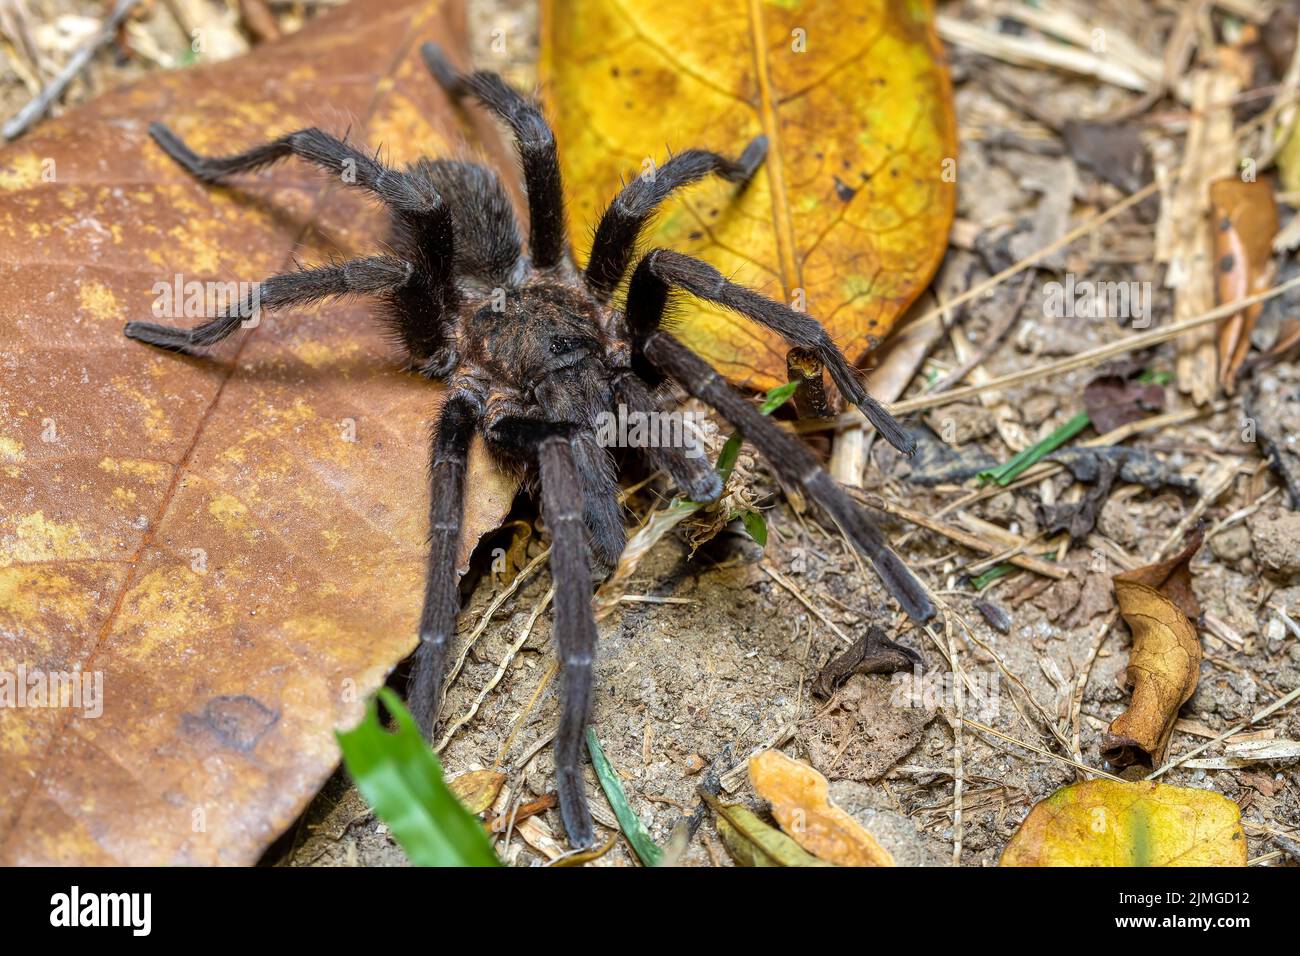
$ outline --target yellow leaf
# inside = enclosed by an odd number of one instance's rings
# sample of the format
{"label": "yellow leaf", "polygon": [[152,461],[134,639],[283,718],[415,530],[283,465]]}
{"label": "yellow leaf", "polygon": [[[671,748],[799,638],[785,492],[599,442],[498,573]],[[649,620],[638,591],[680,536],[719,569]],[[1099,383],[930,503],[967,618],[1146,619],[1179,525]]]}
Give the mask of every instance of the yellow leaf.
{"label": "yellow leaf", "polygon": [[[606,0],[548,0],[543,6],[542,76],[560,144],[572,236],[589,235],[621,177],[651,172],[673,151],[704,147],[733,158],[760,133],[769,137],[769,156],[745,190],[715,179],[700,182],[667,204],[644,246],[665,246],[706,259],[735,281],[808,312],[823,322],[852,361],[873,348],[928,282],[945,249],[954,207],[956,140],[950,90],[928,0],[724,0],[703,5],[694,0],[631,4]],[[680,337],[735,381],[764,389],[786,381],[786,348],[780,338],[720,309],[692,301],[681,310]]]}
{"label": "yellow leaf", "polygon": [[1151,781],[1134,782],[1094,780],[1069,785],[1035,805],[1003,851],[1000,866],[1238,866],[1246,864],[1247,846],[1237,804],[1215,792],[1164,785]]}
{"label": "yellow leaf", "polygon": [[749,763],[749,776],[756,792],[771,804],[773,815],[784,830],[804,849],[823,860],[845,866],[895,866],[892,855],[886,850],[846,812],[829,801],[827,779],[810,766],[794,760],[777,750],[766,750],[752,757]]}
{"label": "yellow leaf", "polygon": [[482,814],[493,805],[507,778],[505,774],[495,771],[484,769],[460,774],[448,781],[448,787],[469,812],[475,815]]}

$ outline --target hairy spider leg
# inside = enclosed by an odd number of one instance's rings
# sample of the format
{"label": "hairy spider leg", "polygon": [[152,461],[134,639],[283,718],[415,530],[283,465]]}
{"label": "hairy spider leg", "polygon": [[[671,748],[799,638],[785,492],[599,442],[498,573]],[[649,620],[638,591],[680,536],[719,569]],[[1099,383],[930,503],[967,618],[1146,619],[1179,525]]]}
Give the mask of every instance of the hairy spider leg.
{"label": "hairy spider leg", "polygon": [[[659,280],[640,285],[634,277],[628,304],[628,319],[640,351],[651,363],[681,384],[686,390],[715,409],[763,454],[784,482],[801,489],[828,514],[869,561],[888,590],[911,618],[921,624],[934,616],[935,609],[922,584],[889,547],[881,533],[862,508],[855,504],[822,468],[805,445],[755,409],[740,393],[730,387],[705,361],[658,327],[667,291]],[[637,276],[641,276],[644,265],[638,267]]]}
{"label": "hairy spider leg", "polygon": [[529,248],[533,265],[544,270],[557,265],[565,258],[567,241],[564,221],[562,183],[555,138],[551,128],[538,107],[507,84],[498,74],[482,71],[462,75],[453,65],[437,44],[427,43],[421,46],[421,53],[433,77],[449,95],[458,99],[471,94],[510,127],[515,137],[521,160],[529,208]]}
{"label": "hairy spider leg", "polygon": [[561,814],[570,843],[576,847],[590,846],[595,840],[580,764],[585,743],[584,736],[592,705],[593,668],[597,631],[592,606],[592,578],[588,562],[582,513],[582,494],[575,457],[569,439],[554,437],[541,442],[538,453],[541,475],[543,513],[553,536],[551,563],[555,589],[555,630],[564,683],[561,718],[555,742],[555,758]]}
{"label": "hairy spider leg", "polygon": [[204,348],[222,340],[246,322],[255,321],[260,309],[272,310],[319,301],[329,297],[348,294],[385,295],[395,293],[407,284],[414,269],[409,262],[386,256],[377,256],[271,276],[260,283],[234,307],[192,329],[134,320],[125,325],[124,334],[129,338],[171,351],[192,355],[199,355]]}
{"label": "hairy spider leg", "polygon": [[437,725],[447,648],[455,629],[460,603],[457,575],[457,562],[463,516],[464,489],[469,446],[480,417],[481,409],[476,397],[453,391],[444,401],[432,437],[430,458],[429,549],[423,605],[419,627],[419,643],[414,657],[407,695],[411,710],[426,737],[432,738]]}
{"label": "hairy spider leg", "polygon": [[[723,489],[722,479],[706,456],[691,457],[685,454],[685,449],[667,445],[653,445],[640,450],[652,466],[667,473],[677,487],[690,499],[697,502],[711,502],[717,500]],[[645,383],[630,369],[618,375],[613,384],[616,400],[627,407],[629,414],[648,417],[656,413],[657,409],[650,392]]]}
{"label": "hairy spider leg", "polygon": [[667,197],[675,190],[695,182],[712,172],[743,188],[757,171],[767,154],[768,138],[760,135],[750,142],[737,160],[731,160],[711,151],[692,149],[673,156],[659,168],[641,174],[625,184],[606,209],[599,221],[585,273],[587,285],[599,302],[608,302],[625,273],[633,255],[642,229]]}
{"label": "hairy spider leg", "polygon": [[667,287],[676,287],[702,299],[721,305],[778,333],[792,346],[808,349],[822,362],[844,397],[858,407],[881,435],[900,452],[910,456],[915,451],[915,441],[880,403],[868,394],[859,377],[824,327],[810,316],[728,280],[714,266],[668,249],[654,249],[640,261],[632,281],[643,304],[666,297]]}
{"label": "hairy spider leg", "polygon": [[514,457],[537,460],[540,474],[542,514],[552,539],[550,564],[555,591],[554,633],[562,672],[561,718],[554,746],[560,812],[570,844],[585,848],[594,842],[594,831],[585,793],[580,763],[585,744],[584,735],[592,705],[593,669],[597,632],[592,606],[592,578],[583,512],[584,494],[574,440],[581,431],[579,426],[509,415],[489,424],[487,438]]}
{"label": "hairy spider leg", "polygon": [[317,128],[299,130],[238,154],[221,157],[199,156],[175,134],[160,123],[152,123],[149,133],[170,157],[198,179],[215,184],[232,175],[263,167],[290,156],[297,156],[341,177],[343,182],[360,187],[379,199],[390,211],[402,235],[402,252],[415,268],[410,280],[395,293],[395,301],[404,306],[393,311],[395,331],[417,362],[423,362],[443,349],[446,336],[442,317],[454,307],[458,299],[453,282],[454,234],[451,213],[430,179],[389,168],[374,157]]}

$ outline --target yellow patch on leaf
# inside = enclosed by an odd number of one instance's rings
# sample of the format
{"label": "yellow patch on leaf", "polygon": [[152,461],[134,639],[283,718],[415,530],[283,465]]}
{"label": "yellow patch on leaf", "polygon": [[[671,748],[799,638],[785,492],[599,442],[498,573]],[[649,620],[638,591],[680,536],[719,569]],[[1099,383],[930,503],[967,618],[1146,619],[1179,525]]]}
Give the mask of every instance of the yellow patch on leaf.
{"label": "yellow patch on leaf", "polygon": [[1241,866],[1247,863],[1247,844],[1237,804],[1218,793],[1161,784],[1151,781],[1128,782],[1099,779],[1069,785],[1035,805],[1003,851],[1000,866]]}

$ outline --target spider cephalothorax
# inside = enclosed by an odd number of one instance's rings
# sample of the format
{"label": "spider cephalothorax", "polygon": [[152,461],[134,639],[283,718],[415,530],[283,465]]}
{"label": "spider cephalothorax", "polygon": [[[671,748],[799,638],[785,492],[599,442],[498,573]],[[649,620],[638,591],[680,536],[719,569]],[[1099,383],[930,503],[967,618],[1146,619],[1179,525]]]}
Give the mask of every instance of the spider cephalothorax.
{"label": "spider cephalothorax", "polygon": [[[522,469],[540,490],[542,513],[552,538],[556,641],[563,668],[562,715],[555,745],[560,810],[571,843],[584,847],[594,839],[580,768],[583,733],[590,709],[596,628],[591,606],[592,580],[615,566],[625,541],[613,461],[598,439],[597,420],[617,407],[639,415],[657,411],[654,387],[671,379],[741,430],[787,485],[801,488],[870,561],[891,594],[911,618],[925,622],[935,612],[925,590],[893,552],[866,513],[845,495],[801,442],[762,414],[660,325],[673,288],[719,304],[772,329],[822,362],[837,386],[896,448],[910,453],[911,440],[872,398],[824,329],[812,318],[726,280],[712,265],[660,248],[636,261],[621,309],[610,303],[632,264],[641,230],[671,191],[713,173],[744,187],[764,159],[767,141],[759,136],[734,161],[704,150],[687,150],[624,186],[601,218],[585,270],[575,269],[564,230],[560,174],[553,133],[537,107],[490,73],[458,74],[435,45],[421,51],[438,82],[454,97],[473,95],[511,127],[518,143],[529,206],[527,253],[503,187],[491,169],[470,162],[423,159],[400,171],[316,128],[298,131],[235,156],[199,157],[165,127],[150,128],[160,146],[192,174],[210,183],[293,155],[346,176],[389,208],[392,219],[391,253],[272,276],[259,285],[257,306],[275,310],[347,293],[371,295],[414,369],[447,385],[431,447],[430,552],[419,638],[407,697],[427,734],[436,724],[446,652],[459,609],[456,569],[468,445],[477,432],[503,464]],[[193,355],[238,329],[251,304],[244,302],[191,330],[141,322],[126,325],[129,338]],[[691,499],[710,502],[721,494],[721,480],[706,460],[662,445],[642,450]]]}

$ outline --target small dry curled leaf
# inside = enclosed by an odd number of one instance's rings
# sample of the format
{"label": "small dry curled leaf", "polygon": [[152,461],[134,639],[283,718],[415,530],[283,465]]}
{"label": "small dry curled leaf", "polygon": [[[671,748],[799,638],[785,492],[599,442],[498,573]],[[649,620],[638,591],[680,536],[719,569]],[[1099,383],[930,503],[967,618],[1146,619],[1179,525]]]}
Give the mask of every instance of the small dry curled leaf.
{"label": "small dry curled leaf", "polygon": [[1084,389],[1083,404],[1093,425],[1099,433],[1105,433],[1164,409],[1165,403],[1165,388],[1156,382],[1142,380],[1141,375],[1147,365],[1145,361],[1138,359],[1112,363],[1102,368]]}
{"label": "small dry curled leaf", "polygon": [[1102,756],[1112,764],[1122,767],[1138,763],[1154,765],[1164,761],[1179,708],[1191,697],[1197,683],[1202,650],[1193,621],[1199,617],[1199,608],[1191,589],[1189,563],[1203,541],[1200,527],[1191,533],[1182,552],[1163,562],[1119,574],[1113,578],[1120,612],[1134,634],[1126,678],[1133,691],[1129,708],[1112,722],[1102,741]]}
{"label": "small dry curled leaf", "polygon": [[830,698],[836,689],[854,674],[890,674],[902,671],[921,671],[924,667],[923,659],[912,649],[889,639],[883,629],[873,625],[849,648],[822,668],[812,686],[812,693],[818,697]]}
{"label": "small dry curled leaf", "polygon": [[749,774],[756,793],[771,804],[773,815],[784,830],[804,849],[823,860],[843,866],[895,866],[894,859],[856,820],[829,800],[827,779],[812,767],[794,760],[777,750],[766,750],[749,759]]}
{"label": "small dry curled leaf", "polygon": [[493,805],[506,781],[506,775],[497,771],[484,769],[462,773],[447,781],[450,790],[471,814],[476,815],[484,813]]}
{"label": "small dry curled leaf", "polygon": [[1004,849],[999,865],[1012,867],[1067,866],[1244,866],[1247,860],[1247,846],[1238,804],[1217,793],[1144,781],[1132,782],[1098,779],[1068,785],[1035,805]]}

